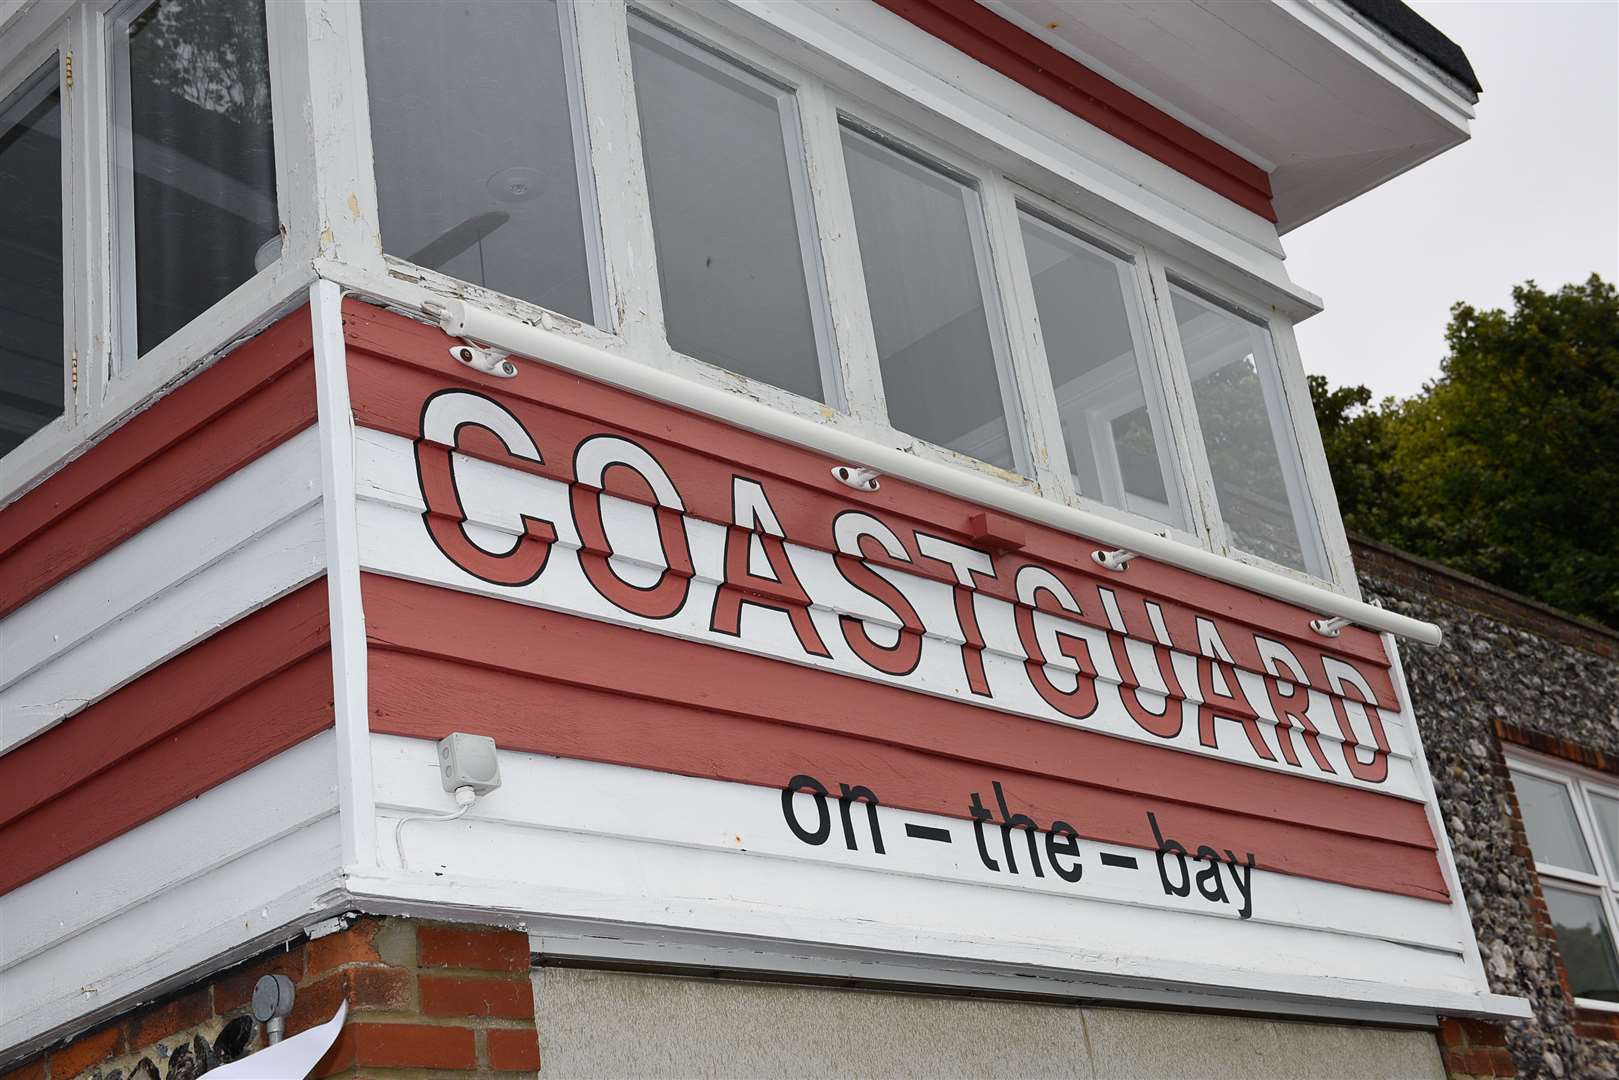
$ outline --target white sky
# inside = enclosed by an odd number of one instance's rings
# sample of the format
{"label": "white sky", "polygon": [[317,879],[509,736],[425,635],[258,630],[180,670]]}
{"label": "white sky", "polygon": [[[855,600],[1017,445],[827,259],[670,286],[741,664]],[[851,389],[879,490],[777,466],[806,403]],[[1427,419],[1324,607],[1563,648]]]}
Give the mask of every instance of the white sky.
{"label": "white sky", "polygon": [[1598,272],[1608,281],[1619,279],[1619,0],[1408,0],[1416,10],[1465,50],[1484,87],[1469,141],[1283,237],[1292,279],[1323,297],[1327,310],[1297,326],[1305,370],[1326,375],[1333,385],[1364,383],[1377,395],[1410,395],[1438,373],[1449,306],[1459,300],[1486,307],[1510,307],[1510,287],[1530,278],[1549,290]]}

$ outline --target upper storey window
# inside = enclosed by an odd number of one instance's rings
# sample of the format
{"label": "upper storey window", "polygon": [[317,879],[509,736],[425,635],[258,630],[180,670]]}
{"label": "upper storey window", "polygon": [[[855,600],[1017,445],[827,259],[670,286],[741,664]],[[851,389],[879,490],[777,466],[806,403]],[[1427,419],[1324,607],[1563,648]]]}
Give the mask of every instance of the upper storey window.
{"label": "upper storey window", "polygon": [[122,320],[125,343],[134,342],[133,354],[144,355],[279,257],[280,247],[267,34],[263,0],[162,0],[132,9],[112,25],[114,177],[122,263]]}
{"label": "upper storey window", "polygon": [[[361,0],[364,47],[382,245],[399,273],[441,291],[471,283],[594,325],[605,346],[872,438],[1294,573],[1331,577],[1295,429],[1309,405],[1287,389],[1276,325],[1249,314],[1260,307],[1195,276],[1165,256],[1038,195],[1018,169],[967,155],[945,134],[895,121],[891,109],[849,96],[821,70],[801,67],[710,21],[703,5],[409,3]],[[444,40],[472,43],[477,63],[445,63]]]}
{"label": "upper storey window", "polygon": [[1252,293],[1226,287],[1217,253],[1185,242],[1174,256],[1150,243],[1144,219],[1046,161],[1026,160],[993,129],[948,117],[894,79],[852,79],[819,49],[801,48],[760,10],[691,0],[486,2],[369,0],[335,6],[262,0],[76,0],[13,14],[0,49],[0,194],[14,211],[0,216],[1,273],[18,279],[0,298],[0,452],[24,468],[0,481],[0,499],[63,457],[73,428],[112,423],[298,298],[317,273],[409,306],[457,294],[540,321],[563,315],[575,334],[620,354],[917,455],[1284,572],[1329,579],[1348,557],[1309,489],[1321,463],[1289,326]]}
{"label": "upper storey window", "polygon": [[810,200],[793,91],[651,21],[631,15],[629,36],[665,329],[669,345],[677,351],[817,401],[836,400],[829,323],[826,315],[814,212]]}
{"label": "upper storey window", "polygon": [[62,163],[62,93],[57,83],[58,57],[54,57],[0,102],[0,208],[0,303],[0,453],[5,453],[62,414],[66,399],[63,384]]}
{"label": "upper storey window", "polygon": [[1008,470],[1016,467],[1008,402],[1014,394],[1008,381],[1004,324],[994,303],[995,290],[979,193],[970,179],[952,173],[846,124],[843,133],[843,151],[889,419],[897,429]]}
{"label": "upper storey window", "polygon": [[55,56],[0,100],[0,213],[0,455],[62,415],[65,407],[64,344],[63,115],[58,77],[59,59]]}
{"label": "upper storey window", "polygon": [[1323,558],[1312,525],[1310,507],[1269,328],[1179,286],[1171,286],[1172,304],[1223,522],[1236,548],[1278,563],[1324,576]]}
{"label": "upper storey window", "polygon": [[[77,0],[65,3],[11,5],[0,33],[0,503],[56,465],[99,430],[122,421],[192,369],[263,325],[266,318],[307,288],[312,259],[288,260],[288,202],[299,207],[313,235],[309,201],[287,196],[287,149],[279,140],[271,56],[296,57],[289,44],[304,31],[302,6],[253,0]],[[299,147],[297,175],[308,178],[310,147]]]}
{"label": "upper storey window", "polygon": [[1179,528],[1187,528],[1162,395],[1148,388],[1158,386],[1137,262],[1025,209],[1020,212],[1021,235],[1038,316],[1038,326],[1068,466],[1076,492]]}
{"label": "upper storey window", "polygon": [[[590,322],[595,318],[590,232],[594,231],[595,208],[583,199],[576,129],[578,108],[571,93],[563,22],[556,2],[481,4],[363,0],[364,42],[380,227],[385,250],[411,263]],[[452,55],[443,45],[450,40],[459,43]]]}

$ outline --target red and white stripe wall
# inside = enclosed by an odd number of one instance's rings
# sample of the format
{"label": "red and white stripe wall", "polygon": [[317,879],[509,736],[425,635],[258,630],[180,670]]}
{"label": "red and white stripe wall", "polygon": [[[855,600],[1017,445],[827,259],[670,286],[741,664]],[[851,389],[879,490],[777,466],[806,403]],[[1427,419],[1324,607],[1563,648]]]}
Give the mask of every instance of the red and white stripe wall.
{"label": "red and white stripe wall", "polygon": [[[1408,1015],[1499,1009],[1486,991],[1395,660],[1385,640],[1354,628],[1331,640],[1308,629],[1312,613],[1143,558],[1114,573],[1092,562],[1093,543],[891,478],[869,494],[839,483],[828,458],[536,362],[505,381],[457,364],[441,331],[350,299],[321,284],[314,303],[217,362],[0,512],[0,1048],[33,1041],[344,909],[475,912],[529,922],[540,948],[574,955],[677,958],[714,965],[737,948],[753,966],[862,972],[870,978],[1149,998],[1167,987],[1263,1009]],[[432,741],[455,730],[493,736],[506,782],[458,821],[412,824],[394,845],[401,816],[454,808],[441,786]],[[320,408],[346,394],[353,420]]]}

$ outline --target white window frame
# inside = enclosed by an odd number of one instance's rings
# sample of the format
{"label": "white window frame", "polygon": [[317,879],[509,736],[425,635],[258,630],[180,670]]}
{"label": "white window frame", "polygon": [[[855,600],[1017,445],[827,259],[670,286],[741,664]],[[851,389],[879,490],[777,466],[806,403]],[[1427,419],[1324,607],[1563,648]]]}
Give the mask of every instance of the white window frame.
{"label": "white window frame", "polygon": [[[1607,853],[1600,831],[1594,826],[1594,812],[1589,801],[1593,793],[1619,800],[1619,781],[1573,764],[1539,756],[1531,756],[1516,750],[1505,755],[1509,769],[1562,786],[1570,799],[1582,840],[1597,872],[1592,874],[1535,860],[1535,870],[1538,876],[1560,888],[1598,897],[1615,949],[1615,963],[1619,966],[1619,876],[1612,867],[1619,862],[1619,852]],[[1619,1003],[1576,997],[1574,1003],[1583,1008],[1619,1014]]]}
{"label": "white window frame", "polygon": [[[676,353],[666,342],[629,52],[624,3],[561,3],[564,47],[597,326],[409,264],[383,251],[379,233],[360,7],[354,0],[290,0],[268,3],[278,202],[288,232],[283,257],[138,361],[118,364],[112,171],[109,144],[108,18],[123,0],[43,0],[26,11],[2,15],[8,39],[40,37],[53,19],[71,15],[78,81],[74,90],[78,193],[75,199],[75,337],[81,362],[74,419],[0,459],[0,505],[170,385],[299,304],[316,276],[415,312],[449,296],[566,332],[616,354],[679,374],[876,442],[986,475],[1024,490],[1354,597],[1358,592],[1289,319],[1314,309],[1313,299],[1286,279],[1276,238],[1246,215],[1207,198],[1176,204],[1197,186],[1183,178],[1161,177],[1169,191],[1121,179],[1105,137],[997,75],[968,67],[948,78],[926,66],[956,55],[941,43],[897,30],[890,14],[857,6],[831,13],[814,5],[760,5],[741,0],[634,0],[646,16],[792,91],[832,346],[824,404]],[[977,188],[987,246],[986,305],[1005,354],[998,361],[1018,472],[1010,472],[896,431],[888,422],[842,154],[840,115],[971,179]],[[1163,410],[1188,530],[1074,492],[1050,395],[1016,217],[1020,202],[1133,258],[1153,354],[1142,368],[1148,402]],[[1167,274],[1268,323],[1291,430],[1287,466],[1298,456],[1311,519],[1327,556],[1314,575],[1235,551],[1223,532],[1168,303]],[[0,55],[0,79],[15,74]]]}
{"label": "white window frame", "polygon": [[[779,107],[786,163],[823,393],[824,405],[835,410],[847,410],[848,402],[835,342],[823,239],[814,186],[810,183],[806,132],[799,97],[803,81],[782,70],[783,65],[733,39],[723,44],[701,35],[641,4],[630,4],[630,10],[672,46],[706,65],[717,61],[731,66],[729,74],[776,98]],[[723,383],[741,378],[752,388],[769,386],[668,346],[667,361],[678,370]],[[636,139],[640,144],[638,109]],[[660,280],[660,317],[662,312]]]}
{"label": "white window frame", "polygon": [[[1014,463],[1011,471],[893,427],[887,414],[887,391],[880,406],[873,401],[870,412],[879,425],[879,440],[938,461],[985,472],[1017,485],[1039,490],[1044,477],[1033,471],[1040,430],[1029,409],[1028,364],[1016,352],[1018,336],[1009,318],[1008,243],[1002,227],[992,226],[991,204],[1000,190],[998,175],[944,143],[891,120],[857,100],[826,87],[837,138],[837,179],[847,192],[848,181],[842,142],[844,127],[960,184],[971,193],[965,204],[997,383],[1000,392]],[[857,276],[860,315],[870,329],[869,298],[863,264],[858,261],[849,271]],[[875,367],[868,378],[882,386],[881,366],[873,333],[869,353],[859,354]],[[831,224],[852,237],[857,255],[859,238],[850,201],[848,218]]]}
{"label": "white window frame", "polygon": [[[346,255],[346,280],[384,296],[419,304],[449,294],[531,321],[566,328],[603,348],[921,456],[987,474],[1021,488],[1299,579],[1354,593],[1354,579],[1340,525],[1315,485],[1327,474],[1324,460],[1297,465],[1312,535],[1300,537],[1307,549],[1326,548],[1307,574],[1234,549],[1223,531],[1203,451],[1168,303],[1165,274],[1171,274],[1269,326],[1289,424],[1282,433],[1284,469],[1296,454],[1308,460],[1314,416],[1287,320],[1272,307],[1104,222],[1036,189],[1027,175],[963,151],[961,134],[940,118],[917,124],[914,103],[897,94],[854,95],[808,50],[792,48],[732,5],[636,0],[633,8],[653,22],[767,78],[792,94],[831,331],[835,370],[824,371],[826,404],[679,353],[665,341],[655,238],[645,201],[646,183],[628,42],[626,4],[562,4],[570,93],[585,110],[582,200],[601,207],[597,240],[608,317],[592,326],[405,262],[374,247]],[[1016,471],[1004,470],[893,428],[888,420],[842,152],[841,126],[845,120],[976,186],[986,246],[985,301],[998,351],[997,372],[1008,414]],[[1143,359],[1144,391],[1174,455],[1171,471],[1189,528],[1181,529],[1077,493],[1069,475],[1037,329],[1017,218],[1023,204],[1133,261],[1152,355]],[[352,101],[366,101],[359,44],[353,47],[345,92]],[[374,222],[375,183],[360,186],[361,215]],[[346,18],[360,31],[357,7]]]}
{"label": "white window frame", "polygon": [[[1341,521],[1291,322],[1226,282],[1182,260],[1149,251],[1153,285],[1168,350],[1168,373],[1184,412],[1183,421],[1191,443],[1189,459],[1195,475],[1204,531],[1214,550],[1230,558],[1306,582],[1354,580],[1354,573]],[[1226,527],[1215,490],[1195,401],[1191,371],[1180,340],[1170,289],[1178,285],[1259,326],[1269,335],[1275,367],[1259,372],[1267,390],[1274,391],[1283,415],[1270,417],[1280,463],[1294,513],[1305,570],[1279,563],[1240,548]],[[1273,399],[1266,393],[1267,413]]]}
{"label": "white window frame", "polygon": [[305,3],[266,3],[279,216],[285,232],[282,256],[137,360],[128,358],[119,317],[125,280],[120,271],[127,242],[118,236],[113,148],[112,32],[123,0],[49,0],[10,17],[0,28],[0,83],[10,84],[31,55],[55,41],[73,58],[73,85],[63,84],[64,124],[73,124],[63,219],[71,224],[66,379],[76,357],[78,384],[67,414],[0,459],[0,506],[17,496],[183,377],[224,354],[303,301],[315,274],[311,262],[317,248],[317,213],[311,181],[319,159],[303,105],[309,94],[311,28]]}
{"label": "white window frame", "polygon": [[[1150,252],[1143,244],[1033,191],[1018,187],[1008,180],[1011,218],[1006,227],[1012,298],[1016,306],[1013,332],[1023,334],[1029,369],[1025,381],[1049,459],[1050,476],[1041,480],[1044,492],[1080,508],[1144,527],[1191,544],[1202,544],[1199,525],[1204,513],[1195,496],[1199,479],[1190,467],[1194,454],[1184,422],[1184,410],[1172,396],[1172,386],[1166,375],[1163,315],[1157,303]],[[1057,406],[1021,230],[1021,216],[1024,212],[1129,264],[1135,294],[1131,320],[1133,341],[1137,348],[1139,384],[1157,435],[1163,435],[1170,497],[1185,526],[1180,528],[1149,515],[1135,513],[1077,491],[1067,464],[1066,443]],[[1109,454],[1113,453],[1111,440],[1106,440]]]}

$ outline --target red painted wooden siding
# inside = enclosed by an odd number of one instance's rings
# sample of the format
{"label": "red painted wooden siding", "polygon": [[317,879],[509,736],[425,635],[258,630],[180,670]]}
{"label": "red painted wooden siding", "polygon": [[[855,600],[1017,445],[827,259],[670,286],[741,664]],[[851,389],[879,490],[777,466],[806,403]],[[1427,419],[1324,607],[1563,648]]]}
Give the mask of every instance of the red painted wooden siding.
{"label": "red painted wooden siding", "polygon": [[322,577],[210,637],[0,758],[0,895],[10,891],[268,759],[333,724],[332,685],[326,582]]}
{"label": "red painted wooden siding", "polygon": [[[799,772],[882,790],[885,804],[966,818],[965,794],[998,779],[1029,813],[1073,822],[1092,839],[1151,847],[1145,809],[1182,832],[1255,854],[1266,869],[1436,900],[1448,898],[1422,803],[1185,753],[762,657],[441,588],[365,575],[373,730],[432,739],[456,729],[486,733],[506,747],[775,787]],[[795,543],[832,550],[832,510],[853,505],[821,456],[547,367],[527,364],[516,381],[485,379],[452,362],[440,331],[355,302],[344,308],[352,398],[358,424],[415,439],[427,396],[450,386],[476,387],[511,410],[540,443],[546,464],[522,462],[468,439],[464,452],[572,483],[570,448],[585,434],[615,431],[648,450],[677,478],[688,514],[725,523],[732,517],[730,478],[738,470],[765,482],[785,532]],[[1251,631],[1286,642],[1317,679],[1327,654],[1355,662],[1385,707],[1397,707],[1388,659],[1377,636],[1354,628],[1328,645],[1306,628],[1312,613],[1165,565],[1137,559],[1126,576],[1095,569],[1082,539],[1020,520],[1023,537],[1016,561],[1046,564],[1072,585],[1089,622],[1102,625],[1096,587],[1118,590],[1132,636],[1152,640],[1138,601],[1161,602],[1178,641],[1199,614],[1222,628],[1238,665],[1261,671]],[[880,490],[857,504],[906,536],[915,527],[966,544],[983,526],[980,507],[888,477]],[[1006,574],[983,591],[1014,601]]]}
{"label": "red painted wooden siding", "polygon": [[306,307],[288,316],[126,422],[85,453],[0,510],[0,617],[11,611],[177,507],[316,422],[310,315]]}

